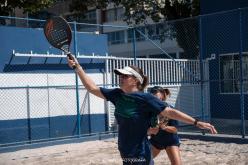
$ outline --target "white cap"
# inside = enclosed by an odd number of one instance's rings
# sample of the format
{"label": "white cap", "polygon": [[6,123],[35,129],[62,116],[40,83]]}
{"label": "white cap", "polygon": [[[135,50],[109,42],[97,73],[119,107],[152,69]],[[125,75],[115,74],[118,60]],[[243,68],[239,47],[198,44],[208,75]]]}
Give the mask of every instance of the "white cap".
{"label": "white cap", "polygon": [[115,69],[114,72],[115,74],[120,75],[131,75],[135,77],[139,80],[141,84],[143,83],[143,79],[141,75],[136,71],[132,68],[128,66],[126,67],[125,67],[122,69]]}

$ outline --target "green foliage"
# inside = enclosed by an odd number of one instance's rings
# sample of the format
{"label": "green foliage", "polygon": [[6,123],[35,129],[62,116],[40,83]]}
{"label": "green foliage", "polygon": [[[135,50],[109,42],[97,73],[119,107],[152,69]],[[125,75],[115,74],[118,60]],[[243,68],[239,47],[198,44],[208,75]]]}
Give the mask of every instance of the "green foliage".
{"label": "green foliage", "polygon": [[[195,20],[191,22],[181,22],[174,24],[169,24],[164,21],[166,21],[191,17],[199,15],[200,11],[200,0],[71,0],[70,11],[77,17],[82,17],[91,7],[99,9],[105,9],[109,3],[113,3],[116,6],[122,5],[125,9],[125,16],[124,21],[130,24],[146,24],[147,18],[149,17],[155,22],[165,22],[164,25],[163,32],[167,37],[176,39],[178,44],[184,49],[184,53],[186,58],[196,58],[196,55],[199,54],[199,47],[198,26],[198,22]],[[0,15],[8,15],[13,12],[14,8],[22,8],[26,12],[31,13],[36,13],[41,10],[47,8],[57,0],[4,0],[0,0]],[[162,43],[166,36],[162,34],[160,39]]]}
{"label": "green foliage", "polygon": [[167,23],[167,21],[186,18],[191,17],[198,16],[200,12],[200,0],[163,0],[158,3],[158,0],[113,0],[114,3],[123,5],[126,10],[125,15],[126,16],[125,20],[129,23],[139,24],[143,23],[146,24],[146,18],[149,17],[155,22],[163,22],[161,30],[160,41],[163,42],[167,38],[172,39],[173,37],[184,51],[184,58],[197,58],[199,51],[199,28],[197,20],[193,19],[189,20],[181,20],[174,23]]}
{"label": "green foliage", "polygon": [[76,15],[81,15],[88,11],[91,7],[95,7],[97,9],[106,8],[109,2],[108,0],[72,0],[71,4],[70,5],[70,12],[72,12]]}
{"label": "green foliage", "polygon": [[[89,6],[95,6],[99,9],[104,8],[111,2],[116,6],[122,5],[125,9],[125,16],[124,20],[129,24],[135,24],[137,25],[142,24],[146,24],[147,18],[149,17],[155,22],[164,22],[161,26],[160,42],[163,42],[167,38],[171,39],[175,39],[179,45],[184,51],[184,58],[196,58],[199,53],[199,44],[198,29],[199,29],[197,20],[180,21],[176,23],[166,23],[166,21],[192,17],[199,15],[200,11],[200,0],[73,0],[71,6],[71,10],[76,14],[81,13],[81,15],[86,12],[89,8]],[[152,33],[151,29],[148,33]]]}
{"label": "green foliage", "polygon": [[22,8],[25,14],[27,12],[31,13],[34,13],[43,9],[47,8],[56,1],[54,0],[20,0],[0,0],[0,7],[1,5],[0,11],[0,15],[8,15],[13,12],[15,8]]}
{"label": "green foliage", "polygon": [[116,6],[121,5],[125,8],[126,12],[125,14],[126,18],[126,20],[134,20],[134,23],[137,24],[141,23],[145,21],[147,17],[150,17],[156,22],[160,21],[161,19],[166,20],[173,20],[181,18],[185,18],[194,16],[199,15],[200,6],[199,4],[199,0],[114,0],[110,1],[113,2]]}

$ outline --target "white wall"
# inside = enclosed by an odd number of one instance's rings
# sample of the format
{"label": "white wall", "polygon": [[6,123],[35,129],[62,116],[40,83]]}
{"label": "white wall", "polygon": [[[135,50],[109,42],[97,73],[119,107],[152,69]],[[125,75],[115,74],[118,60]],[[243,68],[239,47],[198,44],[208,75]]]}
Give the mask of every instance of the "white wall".
{"label": "white wall", "polygon": [[[28,110],[30,113],[30,118],[38,118],[52,116],[71,115],[75,115],[77,112],[76,98],[75,81],[75,74],[71,73],[63,74],[37,74],[22,73],[18,74],[0,74],[0,109],[1,111],[0,116],[0,120],[6,120],[28,118]],[[91,113],[92,114],[100,114],[104,113],[104,101],[92,95],[88,96],[86,91],[83,86],[80,86],[79,92],[79,102],[81,112],[85,114]],[[88,75],[98,84],[103,84],[103,74],[99,73],[92,73]],[[87,108],[83,105],[85,98],[87,101]],[[48,89],[47,86],[51,86]],[[81,85],[80,80],[79,83]]]}

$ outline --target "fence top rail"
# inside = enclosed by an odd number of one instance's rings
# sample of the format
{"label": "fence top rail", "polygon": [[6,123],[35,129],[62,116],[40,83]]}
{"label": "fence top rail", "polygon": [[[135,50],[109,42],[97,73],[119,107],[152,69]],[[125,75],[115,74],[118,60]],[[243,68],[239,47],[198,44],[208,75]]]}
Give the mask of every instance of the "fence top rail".
{"label": "fence top rail", "polygon": [[[119,25],[103,24],[105,25],[101,24],[85,23],[74,22],[68,21],[69,24],[73,24],[76,23],[78,25],[96,26],[101,27],[106,27],[119,28],[123,28],[130,29],[134,28],[133,26],[123,25]],[[0,16],[0,18],[5,19],[14,19],[18,20],[33,21],[46,22],[46,20],[38,19],[31,18],[25,17],[26,18],[20,17],[4,16]]]}
{"label": "fence top rail", "polygon": [[[63,54],[48,54],[50,53],[45,54],[29,53],[18,53],[13,51],[13,55],[17,57],[37,57],[42,58],[40,57],[49,58],[67,58],[67,55]],[[79,54],[78,53],[77,58],[84,59],[96,59],[117,60],[134,60],[134,58],[123,57],[111,56],[109,56],[106,52],[106,56],[92,55],[87,55]],[[172,59],[153,58],[152,58],[136,58],[137,61],[172,61]],[[174,59],[173,61],[183,62],[188,61],[195,62],[199,62],[199,60],[185,59]]]}
{"label": "fence top rail", "polygon": [[7,19],[15,19],[20,20],[33,21],[37,21],[44,22],[47,20],[37,19],[25,17],[19,17],[5,16],[0,16],[0,18]]}

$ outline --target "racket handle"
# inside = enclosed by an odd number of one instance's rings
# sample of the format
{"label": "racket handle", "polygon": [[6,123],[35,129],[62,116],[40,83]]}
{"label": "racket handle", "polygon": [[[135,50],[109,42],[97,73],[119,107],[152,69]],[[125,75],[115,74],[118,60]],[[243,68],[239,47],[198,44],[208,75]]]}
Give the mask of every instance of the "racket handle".
{"label": "racket handle", "polygon": [[71,61],[72,60],[74,59],[72,55],[70,54],[72,53],[68,53],[67,55]]}
{"label": "racket handle", "polygon": [[[73,60],[74,59],[71,53],[68,53],[67,55],[70,60]],[[76,68],[75,64],[73,67],[74,71]]]}

